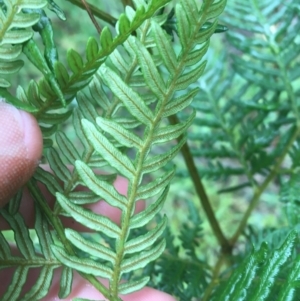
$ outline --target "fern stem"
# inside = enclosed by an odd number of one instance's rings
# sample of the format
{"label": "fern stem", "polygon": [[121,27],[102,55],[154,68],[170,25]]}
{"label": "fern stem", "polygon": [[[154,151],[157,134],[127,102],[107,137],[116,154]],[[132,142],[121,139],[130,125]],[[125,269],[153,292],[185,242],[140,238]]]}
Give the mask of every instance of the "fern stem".
{"label": "fern stem", "polygon": [[266,188],[273,179],[277,176],[280,171],[281,165],[286,155],[295,141],[298,137],[300,133],[300,126],[296,128],[295,129],[294,133],[291,137],[285,147],[281,155],[278,159],[277,162],[274,167],[270,172],[268,176],[264,181],[261,186],[260,186],[256,189],[248,207],[235,233],[231,239],[231,244],[234,245],[243,231],[247,224],[247,222],[252,212],[258,204],[260,197]]}
{"label": "fern stem", "polygon": [[[185,161],[187,167],[193,182],[193,183],[201,204],[206,214],[211,227],[221,247],[223,252],[227,254],[231,253],[232,247],[231,245],[225,236],[217,220],[203,184],[200,177],[194,161],[189,147],[186,142],[182,147],[181,151]],[[170,123],[175,125],[179,123],[179,118],[175,115],[169,117]],[[183,137],[182,136],[178,138],[178,142],[181,141]]]}
{"label": "fern stem", "polygon": [[211,281],[209,285],[206,289],[203,296],[202,301],[209,301],[210,299],[211,293],[212,293],[215,286],[219,284],[219,280],[218,280],[221,269],[225,262],[227,257],[227,255],[223,253],[221,253],[219,258],[216,264],[215,265],[212,275]]}
{"label": "fern stem", "polygon": [[[57,234],[59,239],[63,245],[68,254],[72,256],[76,255],[76,254],[71,244],[67,239],[65,235],[64,228],[60,219],[55,215],[53,213],[46,201],[42,195],[35,181],[32,179],[26,184],[33,198],[47,218],[48,220],[55,230]],[[79,272],[82,277],[88,281],[98,290],[102,293],[104,297],[109,298],[109,292],[107,288],[97,280],[95,276]],[[111,299],[111,301],[118,301],[121,299]]]}
{"label": "fern stem", "polygon": [[99,35],[101,32],[101,28],[99,24],[97,22],[95,18],[93,13],[92,12],[90,7],[86,0],[81,0],[90,18],[96,29]]}
{"label": "fern stem", "polygon": [[125,8],[127,6],[134,7],[133,2],[132,0],[121,0],[122,3]]}
{"label": "fern stem", "polygon": [[[106,22],[113,26],[117,23],[117,19],[104,11],[89,3],[88,4],[89,8],[93,15]],[[66,0],[79,7],[85,10],[85,7],[83,3],[79,0]]]}

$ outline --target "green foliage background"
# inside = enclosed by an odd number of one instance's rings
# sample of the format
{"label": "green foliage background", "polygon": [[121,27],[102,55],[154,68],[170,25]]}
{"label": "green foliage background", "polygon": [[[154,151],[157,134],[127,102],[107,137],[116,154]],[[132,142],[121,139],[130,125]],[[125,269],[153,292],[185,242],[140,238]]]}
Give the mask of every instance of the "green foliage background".
{"label": "green foliage background", "polygon": [[[44,162],[50,164],[54,177],[40,168],[27,186],[36,200],[36,231],[28,231],[18,211],[21,192],[0,212],[14,229],[0,236],[0,265],[4,270],[8,266],[19,266],[19,262],[11,258],[8,242],[15,241],[23,256],[23,262],[36,260],[36,252],[42,253],[45,261],[51,260],[54,265],[41,271],[40,280],[22,300],[36,300],[47,293],[54,268],[64,266],[61,281],[60,298],[66,297],[71,289],[72,269],[78,271],[110,300],[120,300],[118,295],[139,289],[146,284],[167,292],[184,301],[209,300],[297,300],[300,274],[298,249],[299,205],[299,135],[300,131],[299,96],[300,75],[299,70],[299,3],[295,1],[248,1],[228,0],[217,27],[192,7],[224,5],[226,1],[147,1],[157,7],[145,19],[142,11],[135,27],[123,17],[119,39],[111,49],[113,41],[106,29],[100,42],[104,51],[97,49],[98,34],[85,12],[68,2],[57,3],[66,14],[67,22],[63,22],[52,12],[45,10],[54,28],[54,40],[59,52],[59,64],[54,54],[46,63],[42,57],[36,63],[40,67],[40,72],[31,64],[25,47],[20,57],[26,65],[15,74],[4,76],[12,85],[8,91],[1,89],[0,95],[17,106],[33,112],[42,125],[45,145]],[[162,207],[174,169],[169,164],[140,179],[137,196],[148,199],[149,210],[137,218],[127,236],[116,243],[120,230],[99,215],[92,215],[81,209],[81,204],[96,202],[100,196],[126,212],[125,199],[113,190],[111,184],[118,173],[130,179],[132,175],[131,162],[138,163],[140,146],[149,136],[150,120],[159,110],[170,82],[172,87],[173,114],[169,114],[161,107],[165,119],[160,123],[161,138],[153,138],[150,157],[163,161],[170,160],[155,156],[176,150],[175,138],[183,151],[172,160],[177,168],[165,203]],[[207,65],[202,75],[203,53],[195,53],[179,76],[176,68],[184,61],[180,55],[198,25],[199,36],[192,43],[206,46],[205,41],[211,36],[209,50],[206,54]],[[26,273],[32,266],[25,264],[25,268],[18,267],[11,285],[1,300],[18,300],[22,286],[26,281]],[[93,234],[78,233],[60,226],[58,217],[60,213],[70,216],[100,233]],[[109,271],[115,264],[115,256],[123,246],[124,240],[136,254],[121,258],[126,284],[119,283],[122,272],[117,276]],[[47,208],[36,181],[44,182],[58,201],[53,212]],[[119,1],[110,3],[89,2],[117,18],[125,10]],[[178,99],[187,95],[194,101],[186,108],[180,107]],[[103,287],[94,276],[112,279],[109,290]],[[78,193],[73,190],[80,183],[92,189],[89,193]],[[34,39],[24,43],[34,41],[42,53],[44,46],[39,34],[35,33]],[[95,72],[106,60],[106,68],[101,67],[88,88],[89,71]],[[109,176],[95,175],[91,169],[99,167],[109,172]],[[156,37],[148,35],[149,18],[155,20],[157,26],[151,25]],[[186,76],[181,86],[172,83],[175,77]],[[86,52],[94,67],[84,69]],[[134,91],[144,92],[139,105],[133,101],[138,96]],[[67,70],[71,75],[71,84],[64,85]],[[66,164],[76,165],[76,173],[70,173]],[[36,1],[28,9],[38,9],[43,6]],[[70,113],[61,105],[65,102],[76,113]],[[41,79],[41,72],[45,78],[38,85],[28,81]],[[134,35],[142,42],[135,47]],[[113,158],[120,157],[123,165],[116,163]],[[155,140],[172,143],[155,145]],[[102,150],[104,145],[109,145],[109,153]],[[135,1],[137,6],[145,5],[144,1]],[[166,220],[164,214],[168,215],[169,225],[165,228]],[[175,18],[172,8],[178,4]],[[48,283],[41,289],[41,284],[46,278]],[[222,11],[221,7],[213,16],[217,17]],[[58,179],[65,183],[63,189],[58,183]],[[49,225],[53,226],[56,232],[49,232]],[[225,31],[224,24],[229,31],[221,34],[213,33]],[[134,12],[128,9],[127,14],[133,16]],[[100,21],[101,28],[108,23]],[[113,26],[108,26],[115,36]],[[118,104],[119,97],[125,105]],[[161,78],[156,83],[152,78]],[[130,96],[125,98],[125,89]],[[161,26],[169,35],[160,30]]]}

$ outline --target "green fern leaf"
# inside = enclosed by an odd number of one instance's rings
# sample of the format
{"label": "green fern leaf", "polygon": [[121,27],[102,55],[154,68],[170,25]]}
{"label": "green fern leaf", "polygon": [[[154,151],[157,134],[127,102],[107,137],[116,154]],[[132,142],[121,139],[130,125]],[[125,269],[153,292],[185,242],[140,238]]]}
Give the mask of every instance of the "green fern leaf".
{"label": "green fern leaf", "polygon": [[94,125],[87,120],[83,120],[82,122],[85,133],[97,152],[101,154],[106,161],[117,170],[125,177],[129,179],[133,178],[135,174],[135,168],[133,164],[128,157],[121,153],[102,133],[98,131]]}
{"label": "green fern leaf", "polygon": [[18,191],[18,192],[11,200],[8,205],[8,210],[9,214],[13,215],[17,214],[18,211],[20,207],[20,204],[22,196],[22,192],[20,191]]}
{"label": "green fern leaf", "polygon": [[53,125],[62,123],[68,119],[71,116],[72,112],[73,111],[68,111],[64,113],[44,113],[39,116],[39,121],[45,124],[48,124]]}
{"label": "green fern leaf", "polygon": [[142,268],[145,266],[150,262],[155,260],[156,259],[161,255],[165,248],[165,241],[163,240],[160,242],[154,247],[148,250],[143,252],[136,255],[131,256],[131,257],[124,260],[123,260],[121,265],[122,273],[127,273],[133,270],[140,269],[138,268]]}
{"label": "green fern leaf", "polygon": [[97,203],[99,200],[99,196],[98,196],[92,192],[80,191],[82,192],[76,191],[78,192],[71,192],[69,195],[70,201],[75,204],[80,205]]}
{"label": "green fern leaf", "polygon": [[[207,14],[206,17],[208,19],[217,18],[224,10],[226,5],[226,1],[222,1],[220,0],[216,2],[215,2],[208,7],[206,14]],[[205,7],[202,9],[206,9]]]}
{"label": "green fern leaf", "polygon": [[168,39],[170,39],[170,37],[164,33],[160,26],[155,22],[153,22],[152,26],[155,39],[158,49],[165,65],[171,74],[176,70],[177,59],[174,50],[168,42]]}
{"label": "green fern leaf", "polygon": [[120,284],[119,289],[120,294],[128,294],[132,292],[137,291],[143,288],[148,282],[150,278],[151,277],[145,277],[139,280],[133,281],[132,281]]}
{"label": "green fern leaf", "polygon": [[161,127],[154,136],[154,143],[164,143],[175,139],[182,135],[191,125],[195,117],[197,111],[193,111],[187,121],[183,122],[184,123],[179,123],[176,125]]}
{"label": "green fern leaf", "polygon": [[[31,39],[25,43],[24,42],[23,48],[23,52],[38,70],[41,71],[45,78],[41,80],[40,87],[44,93],[47,90],[52,89],[55,94],[60,100],[64,107],[66,106],[66,101],[60,87],[57,82],[52,72],[53,66],[52,67],[53,60],[56,61],[56,57],[54,54],[54,59],[52,54],[53,50],[52,44],[49,46],[46,43],[46,47],[51,47],[49,48],[51,49],[45,48],[45,59],[40,51],[37,45],[33,39]],[[47,59],[51,61],[47,63]],[[52,91],[49,91],[50,96]],[[43,37],[42,31],[41,36]],[[44,18],[44,16],[41,17]],[[50,54],[47,53],[50,52]]]}
{"label": "green fern leaf", "polygon": [[85,101],[86,97],[87,99],[86,95],[80,92],[77,95],[77,101],[79,109],[83,116],[83,117],[92,122],[94,122],[98,115],[98,114],[95,107],[92,103]]}
{"label": "green fern leaf", "polygon": [[35,177],[41,182],[45,184],[45,185],[52,195],[55,195],[56,192],[62,192],[62,189],[58,182],[54,177],[53,175],[43,169],[39,167],[38,167],[35,173],[34,177]]}
{"label": "green fern leaf", "polygon": [[83,68],[83,61],[81,56],[79,53],[72,49],[71,48],[68,52],[67,58],[68,60],[68,64],[72,72],[75,74],[80,73]]}
{"label": "green fern leaf", "polygon": [[[47,3],[43,0],[31,1],[30,3],[20,0],[15,1],[4,1],[5,7],[5,11],[2,7],[0,15],[0,49],[1,55],[0,74],[6,75],[15,73],[23,66],[23,62],[19,60],[16,60],[20,53],[21,48],[18,44],[24,43],[32,37],[33,33],[30,27],[37,23],[40,17],[38,13],[33,13],[27,14],[22,12],[22,8],[26,8],[35,9],[44,7]],[[1,87],[6,88],[10,85],[7,80],[1,79]],[[14,43],[14,46],[10,45]]]}
{"label": "green fern leaf", "polygon": [[120,34],[122,35],[126,35],[129,30],[130,32],[130,23],[131,23],[128,18],[125,14],[121,14],[121,15],[118,22],[118,29]]}
{"label": "green fern leaf", "polygon": [[[67,86],[69,81],[70,77],[67,70],[63,64],[61,62],[57,61],[54,65],[54,70],[55,76],[59,84],[62,88],[63,89]],[[66,98],[68,98],[67,96]]]}
{"label": "green fern leaf", "polygon": [[[44,297],[45,297],[50,288],[53,277],[53,270],[61,265],[53,256],[50,247],[53,243],[48,224],[46,220],[42,216],[40,209],[35,205],[35,228],[41,247],[42,252],[36,253],[33,243],[30,237],[29,232],[22,217],[18,211],[12,214],[12,210],[16,211],[17,204],[14,204],[14,206],[10,206],[10,213],[4,209],[0,210],[1,215],[9,224],[14,232],[16,247],[20,253],[19,257],[12,256],[10,248],[2,233],[1,232],[0,239],[1,244],[0,251],[0,261],[3,268],[15,268],[13,276],[10,285],[0,300],[39,300]],[[42,267],[39,273],[39,275],[34,285],[27,291],[25,295],[22,295],[23,287],[26,283],[30,269],[34,269],[38,267]],[[18,202],[17,198],[13,198],[12,202]]]}
{"label": "green fern leaf", "polygon": [[139,59],[139,62],[141,66],[144,78],[149,87],[152,91],[159,99],[163,98],[166,90],[166,88],[163,80],[157,69],[155,64],[146,48],[142,45],[140,43],[137,39],[134,46],[134,49]]}
{"label": "green fern leaf", "polygon": [[76,134],[80,141],[83,145],[85,149],[87,149],[91,146],[90,145],[84,133],[83,127],[81,121],[83,117],[81,112],[77,109],[76,108],[73,112],[73,123]]}
{"label": "green fern leaf", "polygon": [[173,159],[179,152],[181,148],[184,144],[186,141],[186,139],[182,139],[178,144],[165,153],[160,155],[156,155],[148,158],[145,162],[143,168],[143,173],[149,173],[157,170],[163,167]]}
{"label": "green fern leaf", "polygon": [[278,301],[290,301],[294,300],[295,291],[298,286],[297,283],[299,281],[300,269],[300,259],[299,256],[296,260],[296,264],[294,265],[292,270],[289,275],[287,280],[287,284],[283,285],[282,289],[279,296],[278,297]]}
{"label": "green fern leaf", "polygon": [[106,260],[110,261],[112,265],[114,265],[116,261],[116,254],[113,252],[108,248],[101,244],[89,241],[83,238],[79,233],[75,231],[70,229],[66,229],[66,237],[69,239],[71,243],[81,250],[93,256]]}
{"label": "green fern leaf", "polygon": [[17,267],[12,280],[8,289],[4,295],[2,299],[2,300],[6,301],[11,300],[16,300],[19,295],[20,295],[21,291],[22,288],[26,281],[28,273],[28,267],[19,267],[21,266]]}
{"label": "green fern leaf", "polygon": [[139,213],[134,216],[133,217],[130,222],[130,228],[132,229],[141,227],[148,223],[162,208],[166,199],[169,188],[169,186],[167,186],[167,187],[156,201],[145,209],[145,210],[140,213]]}
{"label": "green fern leaf", "polygon": [[110,278],[112,275],[112,270],[108,267],[93,260],[87,259],[79,259],[78,257],[72,256],[71,256],[65,252],[62,248],[56,246],[52,246],[52,251],[54,255],[59,261],[64,263],[67,266],[85,273],[92,274],[92,275],[101,277]]}
{"label": "green fern leaf", "polygon": [[189,66],[193,66],[194,65],[201,60],[201,59],[207,51],[209,46],[209,42],[205,42],[200,48],[195,50],[190,53],[189,54],[185,60],[185,64]]}
{"label": "green fern leaf", "polygon": [[289,180],[286,182],[282,184],[280,192],[280,201],[284,203],[292,203],[299,202],[299,189],[300,175],[298,174],[292,174]]}
{"label": "green fern leaf", "polygon": [[[90,37],[88,40],[86,48],[86,57],[88,61],[93,61],[96,57],[99,51],[99,48],[97,40],[93,37]],[[104,29],[106,31],[107,31],[106,27],[105,27],[102,32],[101,38],[100,41],[101,47],[105,47],[102,44],[101,40],[103,35],[104,38],[105,34],[103,34]]]}
{"label": "green fern leaf", "polygon": [[68,163],[73,164],[75,161],[80,159],[80,156],[77,150],[69,139],[63,132],[59,131],[57,131],[56,134],[56,138],[57,144],[58,144],[60,149],[64,155],[64,156],[68,162]]}
{"label": "green fern leaf", "polygon": [[164,231],[167,224],[167,219],[165,216],[158,225],[153,229],[146,234],[130,240],[125,244],[125,248],[124,253],[128,254],[141,251],[150,247],[161,237]]}
{"label": "green fern leaf", "polygon": [[141,148],[143,142],[142,141],[138,136],[123,127],[116,122],[104,119],[98,116],[96,121],[99,126],[106,132],[108,132],[123,145],[127,147],[134,147],[138,149]]}
{"label": "green fern leaf", "polygon": [[179,78],[177,82],[178,86],[178,90],[185,90],[190,84],[191,80],[194,81],[195,81],[203,74],[206,64],[206,62],[203,62],[203,63],[193,69],[181,76]]}
{"label": "green fern leaf", "polygon": [[[227,283],[226,287],[216,293],[213,300],[250,300],[268,300],[267,298],[270,293],[272,286],[276,285],[275,278],[279,271],[291,255],[291,252],[295,242],[296,233],[292,231],[288,236],[280,248],[276,250],[271,255],[267,256],[267,245],[263,244],[260,250],[252,252],[233,273]],[[291,300],[294,287],[295,287],[293,283],[286,283],[282,287],[282,291],[280,292],[280,296],[284,296],[288,292],[290,292],[289,299],[287,300]],[[290,266],[291,274],[290,280],[295,278],[293,277],[298,277],[295,273],[298,269],[298,264],[297,262],[296,267]],[[254,277],[259,277],[259,281],[253,282]],[[287,299],[275,299],[282,301]]]}
{"label": "green fern leaf", "polygon": [[172,99],[166,106],[163,115],[163,117],[167,117],[173,115],[177,112],[182,110],[191,104],[192,101],[195,96],[198,92],[198,90],[199,89],[195,88],[188,93],[181,96],[177,98]]}
{"label": "green fern leaf", "polygon": [[80,161],[76,161],[75,165],[79,175],[87,187],[88,187],[96,194],[100,197],[106,199],[111,205],[119,208],[122,210],[126,210],[127,201],[125,197],[119,194],[112,185],[104,181],[99,180],[94,174],[92,170],[84,163]]}
{"label": "green fern leaf", "polygon": [[[49,290],[52,282],[54,271],[54,267],[50,266],[46,266],[41,269],[38,280],[36,281],[34,285],[30,290],[22,299],[22,300],[27,301],[35,300],[39,300],[45,296]],[[14,300],[13,298],[9,300]]]}
{"label": "green fern leaf", "polygon": [[143,185],[138,188],[137,195],[137,199],[147,199],[154,196],[159,193],[162,189],[169,185],[175,173],[175,167],[173,167],[170,171],[166,173],[161,177],[157,178],[156,180],[149,183],[145,185]]}
{"label": "green fern leaf", "polygon": [[111,32],[108,27],[104,27],[102,31],[100,37],[100,44],[103,49],[108,49],[111,45],[113,42],[113,37]]}
{"label": "green fern leaf", "polygon": [[58,295],[60,299],[66,298],[71,293],[72,287],[73,273],[72,269],[69,268],[64,266],[62,270],[60,282],[60,289]]}
{"label": "green fern leaf", "polygon": [[140,121],[147,125],[151,123],[153,119],[153,114],[146,105],[141,97],[134,91],[124,84],[117,74],[108,69],[101,68],[100,71],[103,79],[110,88],[118,97],[123,103],[134,117],[135,117]]}
{"label": "green fern leaf", "polygon": [[242,264],[240,267],[246,273],[242,274],[234,273],[230,278],[228,282],[228,286],[223,290],[221,295],[219,296],[220,300],[234,300],[238,300],[244,296],[249,288],[254,278],[260,263],[266,258],[267,245],[263,244],[260,249],[261,250],[255,251],[257,252],[253,251]]}
{"label": "green fern leaf", "polygon": [[[104,232],[113,237],[118,237],[120,233],[120,228],[115,224],[108,218],[103,216],[100,216],[94,213],[73,204],[66,198],[61,194],[57,193],[57,199],[62,208],[83,225],[93,230],[98,231]],[[59,251],[58,255],[64,254],[63,251]]]}
{"label": "green fern leaf", "polygon": [[56,175],[60,180],[65,181],[71,178],[71,175],[69,170],[65,164],[64,164],[59,155],[57,151],[53,148],[47,150],[47,159],[50,165],[51,169],[56,171]]}
{"label": "green fern leaf", "polygon": [[256,289],[252,290],[250,301],[259,300],[264,300],[270,292],[270,287],[274,281],[274,277],[278,274],[278,272],[281,267],[287,260],[290,256],[295,242],[296,237],[296,233],[291,233],[287,238],[285,242],[280,249],[275,251],[273,255],[268,260],[267,266],[260,274],[260,281]]}

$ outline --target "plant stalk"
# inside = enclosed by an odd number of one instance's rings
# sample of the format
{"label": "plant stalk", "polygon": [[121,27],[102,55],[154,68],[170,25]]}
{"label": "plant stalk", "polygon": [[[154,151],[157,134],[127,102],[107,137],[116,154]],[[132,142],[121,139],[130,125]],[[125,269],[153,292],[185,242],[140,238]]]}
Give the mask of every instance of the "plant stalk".
{"label": "plant stalk", "polygon": [[127,6],[134,7],[133,2],[132,0],[121,0],[122,3],[124,7]]}
{"label": "plant stalk", "polygon": [[[95,6],[89,3],[88,4],[89,8],[93,15],[102,20],[108,23],[113,26],[115,26],[117,19],[104,11],[99,9]],[[72,4],[81,8],[85,10],[85,7],[83,3],[79,0],[66,0],[68,1],[72,3]]]}
{"label": "plant stalk", "polygon": [[86,0],[81,0],[83,5],[84,5],[85,9],[87,12],[98,33],[99,35],[101,32],[101,28],[99,24],[97,22],[95,18],[93,13],[92,12],[90,7]]}
{"label": "plant stalk", "polygon": [[[222,253],[226,254],[230,254],[232,250],[232,246],[225,236],[216,218],[213,210],[202,182],[197,169],[190,150],[188,145],[189,144],[185,143],[181,150],[183,156],[187,167],[191,177],[196,191],[199,198],[201,204],[206,214],[211,227],[222,249]],[[172,116],[168,117],[170,124],[177,124],[180,122],[176,114]],[[180,141],[184,137],[180,136],[177,141]]]}
{"label": "plant stalk", "polygon": [[227,256],[226,254],[220,254],[220,256],[213,270],[212,274],[211,281],[207,288],[205,289],[203,297],[201,300],[204,301],[208,301],[211,299],[209,299],[214,288],[216,286],[219,284],[219,276],[222,266],[225,264]]}

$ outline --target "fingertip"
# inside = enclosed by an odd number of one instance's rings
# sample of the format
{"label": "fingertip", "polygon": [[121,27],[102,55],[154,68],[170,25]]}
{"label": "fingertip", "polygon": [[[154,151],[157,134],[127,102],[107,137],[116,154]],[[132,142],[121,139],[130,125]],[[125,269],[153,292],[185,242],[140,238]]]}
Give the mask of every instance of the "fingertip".
{"label": "fingertip", "polygon": [[0,179],[0,207],[4,205],[28,180],[32,175],[37,165],[42,153],[42,135],[37,122],[33,116],[26,112],[17,109],[11,105],[0,101],[0,164],[1,168]]}
{"label": "fingertip", "polygon": [[43,145],[43,140],[41,131],[37,121],[32,115],[28,113],[23,111],[19,111],[21,116],[22,121],[24,125],[24,143],[27,149],[27,159],[34,163],[35,163],[35,168],[42,155]]}

